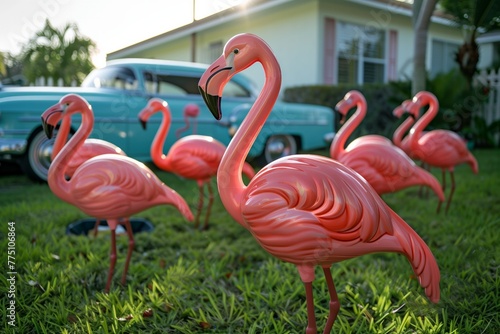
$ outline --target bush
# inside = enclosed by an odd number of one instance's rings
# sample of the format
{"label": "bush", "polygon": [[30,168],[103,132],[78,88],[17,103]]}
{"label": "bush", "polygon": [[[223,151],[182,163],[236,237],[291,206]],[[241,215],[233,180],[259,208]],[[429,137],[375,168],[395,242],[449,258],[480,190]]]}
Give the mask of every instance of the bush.
{"label": "bush", "polygon": [[[362,86],[346,85],[327,85],[303,86],[287,88],[284,93],[284,100],[288,102],[317,104],[329,107],[335,110],[336,104],[343,98],[345,94],[351,90],[358,90],[366,97],[368,109],[365,118],[353,134],[350,139],[351,140],[363,135],[370,134],[378,134],[392,139],[392,134],[399,124],[399,120],[392,115],[392,111],[396,107],[404,100],[409,98],[409,93],[406,97],[401,90],[390,84],[366,84]],[[337,112],[336,117],[335,126],[337,130],[340,128],[340,118]],[[348,117],[354,112],[352,110]]]}

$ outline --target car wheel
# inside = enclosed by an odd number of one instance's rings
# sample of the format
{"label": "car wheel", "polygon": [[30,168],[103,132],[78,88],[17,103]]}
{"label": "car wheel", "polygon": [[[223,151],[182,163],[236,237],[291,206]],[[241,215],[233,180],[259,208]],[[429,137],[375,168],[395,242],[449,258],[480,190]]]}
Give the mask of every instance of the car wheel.
{"label": "car wheel", "polygon": [[267,140],[260,160],[261,164],[265,165],[275,160],[285,156],[292,155],[297,153],[297,144],[296,140],[293,136],[289,135],[271,135]]}
{"label": "car wheel", "polygon": [[31,179],[35,181],[42,182],[47,181],[48,170],[51,162],[51,156],[54,143],[55,133],[53,139],[48,139],[42,129],[40,129],[34,133],[29,141],[27,151],[21,159],[21,167],[24,173]]}

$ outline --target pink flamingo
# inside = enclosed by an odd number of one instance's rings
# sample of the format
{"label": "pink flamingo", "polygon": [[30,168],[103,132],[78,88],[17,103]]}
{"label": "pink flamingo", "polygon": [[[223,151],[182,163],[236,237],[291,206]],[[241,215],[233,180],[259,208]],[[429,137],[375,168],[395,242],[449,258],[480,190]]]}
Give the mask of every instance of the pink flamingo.
{"label": "pink flamingo", "polygon": [[351,169],[329,158],[312,155],[292,155],[278,159],[261,169],[247,185],[243,183],[241,172],[245,159],[278,97],[281,83],[281,69],[269,46],[260,38],[251,34],[235,35],[228,41],[221,56],[207,69],[200,79],[199,87],[206,103],[216,119],[221,119],[221,96],[225,85],[235,74],[244,70],[256,62],[260,62],[264,69],[266,79],[263,89],[230,143],[222,159],[217,175],[217,183],[222,203],[233,218],[241,225],[250,231],[260,245],[273,256],[297,266],[301,278],[305,285],[308,322],[306,333],[312,334],[317,332],[312,287],[316,265],[322,266],[330,294],[330,309],[324,333],[329,333],[336,318],[340,306],[330,270],[332,263],[374,252],[399,252],[407,257],[431,301],[439,301],[439,269],[431,252],[423,240],[395,213],[391,210],[366,181]]}
{"label": "pink flamingo", "polygon": [[[408,104],[406,108],[409,112],[414,113],[418,112],[421,108],[428,105],[428,109],[418,120],[413,126],[409,134],[410,149],[414,153],[416,158],[429,165],[441,168],[442,172],[442,188],[444,192],[446,187],[445,174],[448,169],[451,179],[451,187],[445,211],[447,213],[449,208],[455,188],[454,167],[459,164],[464,163],[468,163],[474,173],[478,174],[478,164],[476,159],[467,148],[466,144],[458,134],[448,130],[433,130],[423,134],[423,131],[426,127],[438,113],[439,105],[437,98],[430,92],[423,91],[416,94],[411,103]],[[441,205],[440,201],[437,210],[439,212]]]}
{"label": "pink flamingo", "polygon": [[179,139],[182,132],[183,132],[189,129],[190,125],[190,123],[189,119],[192,118],[196,120],[193,123],[193,128],[192,133],[195,134],[197,133],[197,124],[196,119],[198,116],[200,111],[199,106],[193,103],[189,103],[191,104],[187,104],[184,108],[183,114],[185,123],[185,126],[176,130],[175,134],[177,139]]}
{"label": "pink flamingo", "polygon": [[[415,155],[411,152],[409,142],[409,137],[405,136],[415,122],[419,118],[419,114],[408,113],[409,115],[399,126],[395,131],[393,135],[392,140],[393,144],[403,150],[410,158],[415,159]],[[404,100],[403,103],[394,109],[393,115],[400,119],[406,111],[406,108],[412,100]]]}
{"label": "pink flamingo", "polygon": [[379,195],[397,191],[412,186],[421,184],[432,188],[441,201],[444,201],[444,195],[439,183],[432,174],[419,167],[400,149],[393,145],[391,141],[385,137],[372,135],[358,138],[344,149],[347,139],[364,117],[366,113],[366,104],[362,95],[356,91],[349,91],[335,108],[345,117],[350,109],[357,105],[356,111],[336,134],[330,148],[330,157],[353,169],[363,176]]}
{"label": "pink flamingo", "polygon": [[53,193],[62,200],[77,207],[87,215],[106,218],[111,231],[111,245],[110,266],[105,291],[109,291],[116,261],[116,236],[115,232],[117,225],[123,222],[126,227],[129,240],[127,256],[121,282],[125,284],[128,268],[134,245],[133,233],[130,224],[129,217],[136,213],[157,205],[170,204],[174,206],[189,220],[193,219],[192,213],[182,197],[159,180],[150,169],[143,164],[126,156],[115,154],[103,154],[85,161],[78,167],[72,177],[68,180],[64,175],[68,164],[82,146],[92,130],[94,119],[90,105],[80,96],[73,94],[65,95],[56,105],[51,107],[43,114],[42,121],[46,134],[50,138],[55,126],[61,117],[68,117],[79,112],[82,116],[82,121],[77,131],[62,149],[51,164],[48,173],[48,184]]}
{"label": "pink flamingo", "polygon": [[[73,157],[68,163],[65,173],[68,178],[72,176],[78,167],[84,162],[95,156],[106,154],[117,154],[125,156],[126,155],[122,149],[112,143],[98,139],[93,139],[87,138],[83,144]],[[57,122],[57,117],[62,118],[62,121],[58,130],[51,156],[53,161],[57,155],[65,145],[71,126],[71,117],[62,117],[62,113],[57,113],[52,116],[54,118],[53,122]],[[94,236],[97,236],[98,232],[98,227],[100,224],[100,219],[97,219],[94,227]]]}
{"label": "pink flamingo", "polygon": [[[208,222],[214,198],[210,179],[216,175],[222,157],[226,149],[224,145],[210,136],[196,135],[191,135],[183,137],[174,143],[171,147],[167,155],[163,154],[164,143],[170,127],[171,121],[171,113],[167,102],[159,98],[151,98],[148,103],[140,112],[138,116],[144,128],[146,128],[146,123],[150,116],[157,112],[162,112],[163,116],[162,122],[152,143],[151,150],[151,156],[156,166],[163,170],[174,173],[185,178],[197,181],[199,192],[199,198],[195,222],[195,227],[198,227],[201,210],[203,206],[204,190],[204,185],[207,184],[209,195],[209,200],[206,211],[203,229],[208,229]],[[253,168],[246,162],[242,171],[250,180],[255,174]]]}

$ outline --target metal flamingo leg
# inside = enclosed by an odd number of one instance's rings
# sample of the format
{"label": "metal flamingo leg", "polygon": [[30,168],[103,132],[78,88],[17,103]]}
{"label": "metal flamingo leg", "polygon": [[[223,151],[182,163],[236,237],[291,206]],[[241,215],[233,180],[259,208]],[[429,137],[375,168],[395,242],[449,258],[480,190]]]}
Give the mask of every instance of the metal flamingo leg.
{"label": "metal flamingo leg", "polygon": [[208,181],[207,184],[209,196],[209,200],[206,211],[205,217],[205,221],[204,225],[203,230],[207,230],[208,229],[209,219],[211,213],[211,209],[214,199],[213,191],[212,186],[210,181]]}
{"label": "metal flamingo leg", "polygon": [[308,324],[306,330],[306,334],[316,334],[317,332],[316,320],[315,318],[314,303],[312,286],[312,282],[304,282],[305,289],[306,293],[306,299],[308,315]]}
{"label": "metal flamingo leg", "polygon": [[[446,179],[445,175],[446,173],[445,169],[442,169],[442,189],[444,194],[446,187]],[[440,201],[438,204],[437,211],[435,212],[439,213],[440,211],[441,206],[442,202]],[[451,199],[448,199],[448,204],[450,200]]]}
{"label": "metal flamingo leg", "polygon": [[199,224],[199,220],[202,208],[203,208],[203,204],[204,200],[203,198],[204,196],[203,187],[204,185],[202,181],[198,181],[199,194],[199,198],[195,220],[195,228],[198,228]]}
{"label": "metal flamingo leg", "polygon": [[122,285],[125,285],[126,281],[126,277],[128,270],[130,261],[135,243],[132,229],[129,218],[125,219],[125,224],[129,240],[129,242],[126,261],[125,263],[125,267],[122,275],[121,282]]}
{"label": "metal flamingo leg", "polygon": [[450,171],[451,183],[451,187],[449,195],[448,194],[448,199],[447,204],[445,209],[445,213],[447,213],[450,205],[451,203],[452,197],[454,193],[455,189],[454,171]]}
{"label": "metal flamingo leg", "polygon": [[110,225],[111,233],[111,243],[110,260],[110,264],[107,281],[106,286],[104,292],[108,293],[110,289],[111,283],[112,278],[116,262],[117,257],[116,250],[116,226],[114,226]]}
{"label": "metal flamingo leg", "polygon": [[335,287],[332,277],[331,272],[329,267],[324,267],[323,269],[327,284],[330,296],[329,310],[329,314],[326,325],[325,324],[324,334],[330,333],[340,308],[340,304],[338,298]]}

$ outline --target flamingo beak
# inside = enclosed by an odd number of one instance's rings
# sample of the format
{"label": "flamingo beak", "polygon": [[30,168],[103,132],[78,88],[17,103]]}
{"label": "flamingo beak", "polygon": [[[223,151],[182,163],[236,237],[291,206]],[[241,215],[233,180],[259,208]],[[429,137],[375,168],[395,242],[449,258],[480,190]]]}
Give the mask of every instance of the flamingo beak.
{"label": "flamingo beak", "polygon": [[140,122],[143,129],[144,130],[148,129],[147,128],[147,122],[139,118],[139,122]]}
{"label": "flamingo beak", "polygon": [[221,97],[224,86],[229,81],[232,67],[226,65],[225,57],[222,55],[206,70],[200,79],[199,84],[199,90],[207,106],[213,115],[219,121],[222,117],[221,103],[222,99]]}
{"label": "flamingo beak", "polygon": [[51,139],[53,135],[53,131],[55,127],[62,117],[62,115],[63,109],[62,109],[60,104],[58,103],[48,108],[41,116],[42,126],[46,135],[49,139]]}

